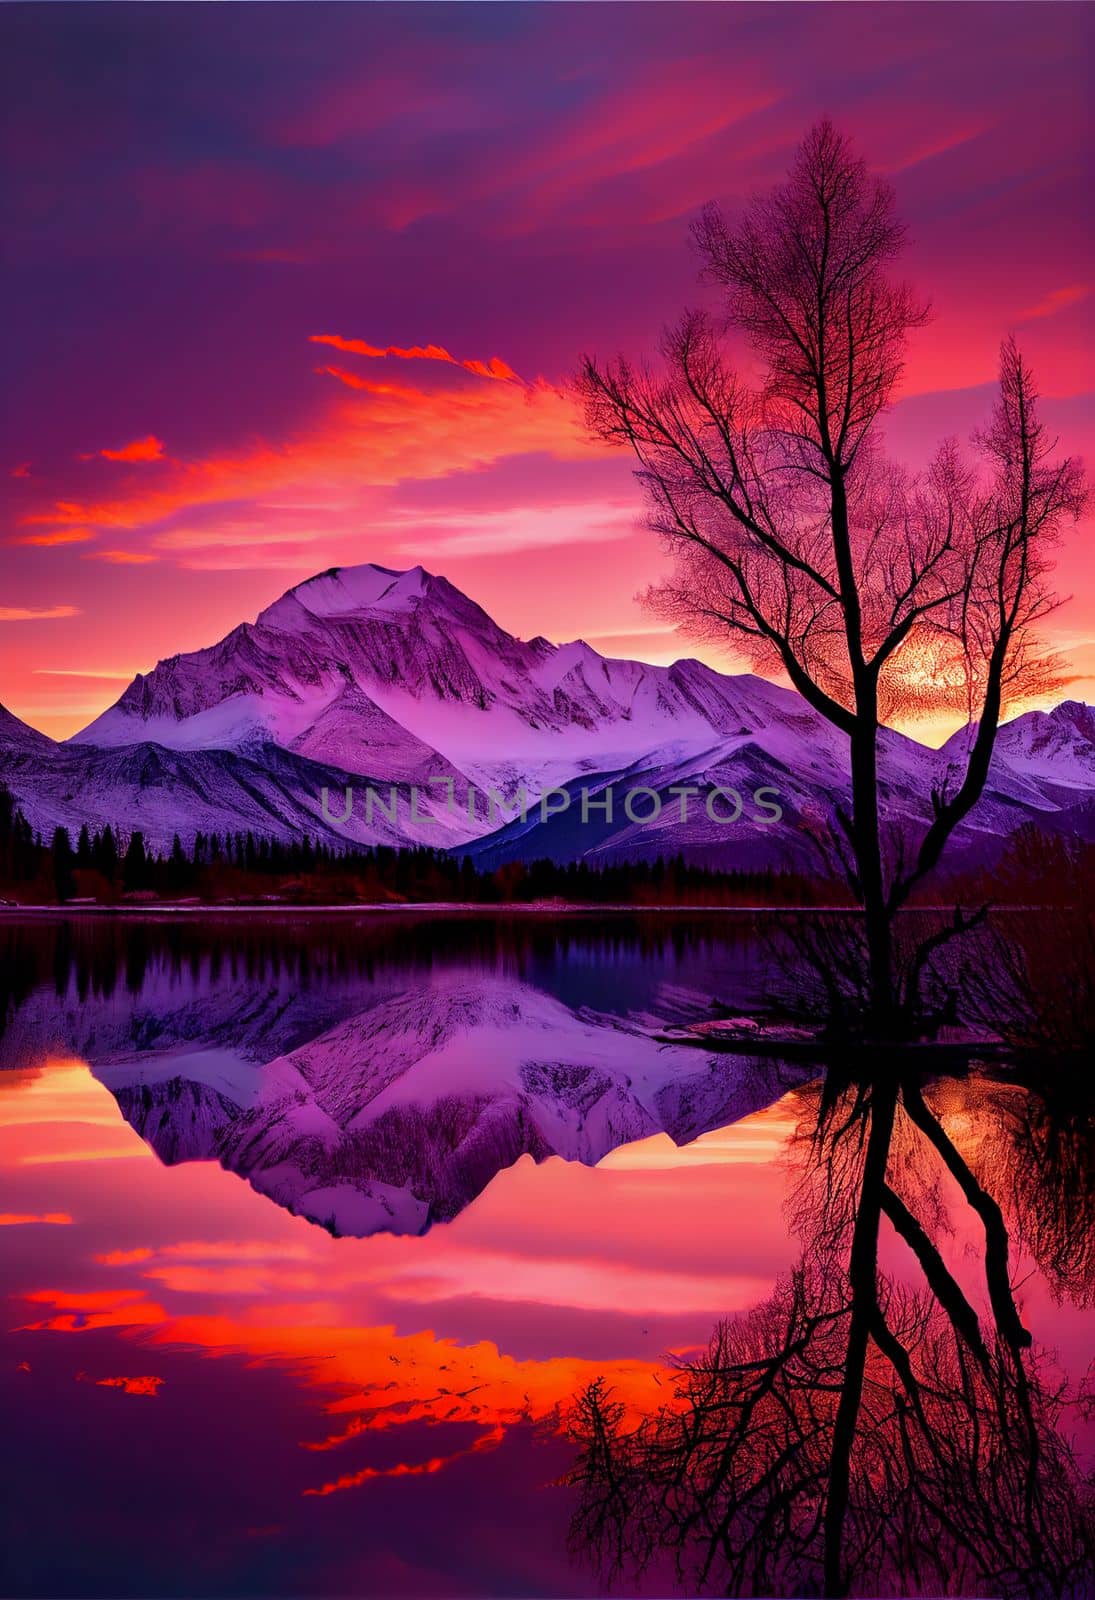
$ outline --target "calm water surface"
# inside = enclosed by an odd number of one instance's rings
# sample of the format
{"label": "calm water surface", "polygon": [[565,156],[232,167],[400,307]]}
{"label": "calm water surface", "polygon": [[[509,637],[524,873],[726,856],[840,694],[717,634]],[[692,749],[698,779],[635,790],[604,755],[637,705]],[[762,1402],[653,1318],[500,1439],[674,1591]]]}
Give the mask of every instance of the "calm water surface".
{"label": "calm water surface", "polygon": [[[576,1455],[564,1423],[576,1396],[601,1375],[633,1417],[652,1412],[672,1389],[671,1359],[702,1351],[718,1321],[766,1303],[803,1253],[787,1202],[798,1190],[818,1094],[802,1072],[658,1041],[663,1029],[761,998],[767,969],[752,919],[713,916],[403,916],[203,921],[9,921],[0,924],[0,1142],[5,1446],[0,1519],[0,1588],[8,1595],[589,1594],[599,1586],[594,1561],[570,1535],[578,1491],[561,1485]],[[1035,1203],[1002,1193],[1023,1315],[1054,1373],[1079,1383],[1092,1342],[1091,1287],[1054,1230],[1054,1195],[1027,1229]],[[972,1078],[935,1087],[933,1105],[964,1154],[1014,1175],[1024,1091]],[[959,1281],[972,1281],[977,1229],[961,1218],[947,1234],[944,1253]],[[668,1555],[619,1587],[664,1591],[674,1575]],[[890,1236],[881,1244],[886,1269],[909,1279],[915,1263]],[[1086,1451],[1081,1411],[1072,1408],[1064,1423]]]}

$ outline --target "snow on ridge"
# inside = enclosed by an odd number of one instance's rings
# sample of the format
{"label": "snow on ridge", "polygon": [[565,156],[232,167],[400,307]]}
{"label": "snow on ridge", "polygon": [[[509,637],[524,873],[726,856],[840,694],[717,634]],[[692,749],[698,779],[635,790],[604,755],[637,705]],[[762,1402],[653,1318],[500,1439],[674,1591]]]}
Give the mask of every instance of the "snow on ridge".
{"label": "snow on ridge", "polygon": [[[611,780],[642,773],[656,786],[695,773],[736,784],[780,782],[800,820],[846,800],[847,740],[790,688],[751,674],[728,675],[690,657],[665,666],[602,655],[582,639],[560,644],[514,638],[449,581],[418,566],[402,571],[366,563],[317,573],[208,648],[169,658],[131,683],[113,707],[60,747],[0,714],[0,751],[41,824],[80,825],[73,795],[89,814],[104,810],[146,830],[156,845],[169,845],[171,833],[258,827],[281,837],[302,825],[315,832],[322,784],[343,787],[351,778],[424,787],[434,776],[453,782],[461,814],[469,783],[482,792],[471,825],[444,809],[440,787],[421,804],[443,824],[414,837],[442,845],[464,842],[497,828],[485,791],[498,791],[506,808],[590,776]],[[1010,813],[987,796],[980,817],[1002,836],[1027,818],[1060,810],[1095,788],[1095,713],[1075,701],[1029,714],[1002,727],[990,777],[998,800],[1015,801]],[[888,728],[880,734],[881,765],[904,815],[929,815],[930,789],[961,756],[962,734],[936,751]],[[705,849],[723,850],[730,865],[736,841],[712,824]],[[650,829],[634,848],[671,849],[671,839]],[[569,840],[578,854],[612,847],[610,840]],[[389,842],[355,823],[346,842]],[[795,841],[785,829],[762,850]],[[393,838],[412,842],[404,827]]]}
{"label": "snow on ridge", "polygon": [[401,571],[370,563],[352,566],[334,567],[313,576],[292,587],[257,619],[261,623],[269,612],[275,614],[283,602],[291,599],[316,619],[334,619],[355,614],[363,610],[396,612],[405,608],[424,593],[431,576],[420,566]]}

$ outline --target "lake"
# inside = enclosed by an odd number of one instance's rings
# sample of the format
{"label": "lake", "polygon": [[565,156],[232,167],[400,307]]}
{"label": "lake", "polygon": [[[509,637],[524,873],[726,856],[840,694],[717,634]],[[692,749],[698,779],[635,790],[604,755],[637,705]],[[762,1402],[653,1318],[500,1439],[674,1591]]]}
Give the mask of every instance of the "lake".
{"label": "lake", "polygon": [[[858,1314],[830,1295],[863,1204],[841,1211],[867,1155],[832,1131],[854,1092],[834,1070],[823,1094],[817,1067],[707,1049],[689,1026],[756,1007],[776,991],[766,919],[748,913],[409,913],[169,918],[4,918],[0,925],[0,1246],[4,1299],[1,1586],[5,1595],[552,1595],[667,1592],[821,1593],[810,1506],[830,1463],[832,1364],[802,1356]],[[1087,1583],[1072,1476],[1092,1464],[1081,1389],[1093,1340],[1089,1105],[1057,1102],[1011,1075],[977,1070],[911,1087],[893,1134],[871,1285],[875,1298],[842,1556],[853,1593],[1083,1593]],[[1034,1456],[1049,1463],[1044,1504],[1023,1490],[1016,1545],[993,1573],[980,1523],[949,1528],[948,1575],[930,1588],[931,1546],[885,1506],[917,1504],[918,1527],[974,1470],[952,1441],[976,1435],[976,1459],[997,1462],[985,1516],[1003,1519],[1010,1472],[1029,1486]],[[632,1490],[610,1506],[588,1430],[606,1393]],[[699,1416],[701,1412],[737,1477],[681,1452],[678,1418]],[[779,1350],[763,1400],[742,1401],[742,1374]],[[994,1205],[1006,1235],[1004,1285],[993,1275]],[[1008,1332],[1008,1295],[1034,1342],[1028,1357]],[[672,1517],[658,1478],[668,1450],[677,1464]],[[892,1400],[896,1372],[916,1403]],[[720,1362],[703,1355],[721,1325]]]}

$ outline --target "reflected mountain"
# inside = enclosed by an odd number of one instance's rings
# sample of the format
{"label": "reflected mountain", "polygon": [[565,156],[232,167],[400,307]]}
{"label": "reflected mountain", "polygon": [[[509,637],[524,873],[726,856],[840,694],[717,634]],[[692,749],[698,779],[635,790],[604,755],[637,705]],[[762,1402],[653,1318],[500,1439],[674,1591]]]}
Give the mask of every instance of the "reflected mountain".
{"label": "reflected mountain", "polygon": [[79,1056],[113,1093],[125,1117],[166,1164],[215,1159],[273,1200],[340,1234],[416,1233],[459,1214],[501,1170],[525,1155],[595,1163],[623,1143],[663,1132],[680,1144],[770,1104],[806,1072],[655,1038],[667,1026],[711,1017],[712,1005],[749,1006],[766,980],[752,915],[679,916],[642,913],[571,919],[502,916],[305,918],[80,924],[55,921],[1,928],[0,995],[8,1024],[0,1039],[0,1062],[35,1063],[51,1053]]}
{"label": "reflected mountain", "polygon": [[[990,1015],[1013,1057],[945,1074],[911,1049],[828,1047],[827,1074],[740,1056],[704,1028],[775,990],[774,964],[748,921],[603,916],[595,919],[299,919],[271,925],[43,924],[13,941],[0,992],[9,1019],[0,1061],[24,1077],[51,1056],[79,1055],[165,1166],[214,1162],[247,1185],[209,1169],[167,1174],[145,1161],[134,1184],[110,1161],[58,1167],[40,1202],[38,1168],[22,1171],[19,1211],[66,1209],[79,1226],[42,1229],[27,1252],[39,1338],[114,1328],[163,1352],[188,1339],[204,1350],[251,1348],[266,1358],[306,1356],[339,1382],[337,1427],[319,1448],[349,1452],[331,1463],[323,1495],[391,1477],[423,1486],[459,1460],[449,1482],[532,1425],[555,1454],[530,1468],[536,1484],[558,1483],[559,1526],[568,1518],[581,1591],[593,1568],[625,1594],[944,1596],[1085,1600],[1094,1593],[1090,1398],[1079,1306],[1091,1306],[1094,1197],[1085,944],[1068,920],[1024,917],[963,970],[963,1005]],[[417,1235],[467,1209],[499,1172],[526,1157],[593,1164],[624,1143],[660,1133],[681,1145],[780,1100],[780,1181],[766,1191],[773,1208],[786,1196],[794,1244],[758,1273],[760,1167],[690,1190],[671,1170],[658,1173],[657,1231],[624,1187],[604,1210],[581,1170],[522,1171],[495,1197],[506,1235],[475,1237],[492,1204],[431,1237],[332,1243],[322,1233]],[[225,1212],[255,1214],[260,1226],[203,1240],[188,1207],[164,1236],[155,1210],[89,1260],[82,1197],[105,1195],[110,1230],[137,1194],[187,1197],[207,1178]],[[456,1417],[474,1432],[384,1456],[385,1417],[448,1429]],[[670,1356],[642,1320],[663,1302],[674,1317]],[[529,1260],[536,1266],[516,1298],[491,1299]],[[291,1231],[256,1194],[319,1225]],[[334,1321],[313,1325],[315,1295],[331,1286]],[[280,1283],[262,1221],[289,1250]],[[609,1315],[639,1283],[640,1315]],[[400,1299],[399,1285],[430,1279],[424,1298]],[[51,1251],[70,1275],[43,1276]],[[102,1377],[153,1371],[111,1363]],[[693,1319],[672,1296],[692,1293]],[[116,1122],[117,1145],[137,1144]]]}
{"label": "reflected mountain", "polygon": [[228,1050],[209,1047],[96,1066],[126,1118],[166,1163],[215,1159],[278,1203],[340,1234],[421,1233],[434,1222],[452,1220],[502,1170],[526,1154],[538,1162],[552,1155],[592,1165],[624,1143],[665,1132],[679,1145],[769,1105],[804,1075],[791,1069],[655,1040],[650,1023],[575,1009],[523,982],[453,975],[415,986],[339,1023],[305,1044],[256,1067]]}

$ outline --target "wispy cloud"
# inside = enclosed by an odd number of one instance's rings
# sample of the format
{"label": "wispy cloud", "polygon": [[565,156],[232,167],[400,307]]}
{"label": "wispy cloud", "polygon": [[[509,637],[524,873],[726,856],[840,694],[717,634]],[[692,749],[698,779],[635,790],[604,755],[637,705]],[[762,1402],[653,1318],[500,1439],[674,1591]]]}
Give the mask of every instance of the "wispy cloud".
{"label": "wispy cloud", "polygon": [[142,565],[154,562],[157,558],[152,552],[120,549],[105,549],[85,553],[82,559],[104,561],[112,564],[125,565]]}
{"label": "wispy cloud", "polygon": [[1087,283],[1077,283],[1053,290],[1032,306],[1020,313],[1019,321],[1026,322],[1050,317],[1085,299],[1091,290]]}
{"label": "wispy cloud", "polygon": [[28,1213],[20,1213],[2,1212],[0,1216],[0,1226],[18,1226],[39,1224],[52,1225],[67,1225],[73,1222],[72,1216],[68,1212]]}
{"label": "wispy cloud", "polygon": [[64,546],[91,541],[95,537],[88,529],[77,527],[52,529],[47,532],[22,536],[14,542],[30,546],[43,547]]}
{"label": "wispy cloud", "polygon": [[69,605],[60,605],[41,609],[21,607],[0,607],[0,622],[40,621],[70,618],[80,614],[79,608]]}
{"label": "wispy cloud", "polygon": [[397,548],[409,557],[444,560],[453,556],[497,555],[587,542],[623,539],[633,534],[637,515],[634,505],[611,502],[587,502],[575,504],[514,506],[496,510],[431,515],[411,513],[378,525],[387,528],[407,528],[406,536]]}
{"label": "wispy cloud", "polygon": [[[590,439],[572,396],[540,379],[530,384],[470,383],[462,377],[445,386],[384,383],[331,371],[354,395],[321,403],[309,424],[285,439],[250,443],[237,452],[221,451],[193,461],[167,460],[152,483],[131,480],[118,493],[95,500],[57,500],[25,515],[24,525],[48,527],[50,536],[69,528],[112,536],[108,549],[87,552],[87,559],[138,565],[173,552],[179,565],[224,568],[306,565],[319,533],[328,541],[359,532],[375,515],[377,492],[407,481],[437,480],[459,473],[477,473],[509,459],[540,455],[563,461],[603,459],[606,447]],[[471,516],[449,529],[455,550],[470,536]],[[532,536],[532,544],[559,543],[560,519],[551,538]],[[492,549],[504,543],[503,530],[493,530],[488,541]]]}
{"label": "wispy cloud", "polygon": [[482,377],[503,381],[521,381],[514,369],[498,357],[492,357],[486,362],[476,359],[458,359],[442,346],[431,344],[423,346],[400,347],[396,346],[378,347],[358,339],[347,339],[340,335],[310,335],[310,342],[330,346],[342,352],[373,358],[393,357],[404,360],[434,361],[456,366]]}
{"label": "wispy cloud", "polygon": [[43,676],[73,678],[100,681],[111,681],[130,682],[140,668],[128,670],[71,668],[32,668],[33,676]]}

